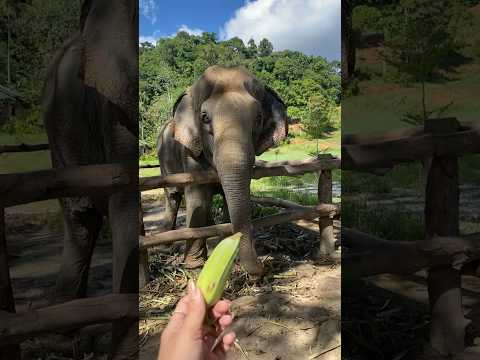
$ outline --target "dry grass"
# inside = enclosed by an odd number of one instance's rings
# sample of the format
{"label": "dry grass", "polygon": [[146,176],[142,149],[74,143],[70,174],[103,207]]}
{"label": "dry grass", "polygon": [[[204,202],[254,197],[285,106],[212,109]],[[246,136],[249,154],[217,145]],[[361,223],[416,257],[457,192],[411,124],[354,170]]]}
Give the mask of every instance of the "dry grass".
{"label": "dry grass", "polygon": [[[273,292],[290,294],[295,291],[296,271],[291,269],[295,263],[304,262],[310,255],[312,246],[316,243],[315,236],[305,234],[289,225],[274,227],[268,232],[256,235],[258,240],[257,247],[265,269],[265,276],[259,280],[254,280],[237,264],[234,268],[231,278],[228,282],[224,294],[224,298],[232,300],[244,296]],[[180,260],[183,253],[183,246],[174,246],[167,253],[153,249],[150,254],[150,267],[155,279],[148,284],[140,293],[140,320],[139,329],[141,338],[145,340],[149,336],[160,332],[168,322],[169,317],[179,299],[183,296],[189,280],[197,278],[199,271],[191,270],[185,270]],[[298,237],[302,241],[291,241]]]}

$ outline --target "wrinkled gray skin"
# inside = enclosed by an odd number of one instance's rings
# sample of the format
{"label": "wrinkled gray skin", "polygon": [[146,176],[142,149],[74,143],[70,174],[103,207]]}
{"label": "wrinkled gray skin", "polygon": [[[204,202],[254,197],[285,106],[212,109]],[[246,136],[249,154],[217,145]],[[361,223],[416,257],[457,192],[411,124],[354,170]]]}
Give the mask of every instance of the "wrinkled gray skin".
{"label": "wrinkled gray skin", "polygon": [[[187,186],[184,191],[186,202],[188,227],[200,227],[213,224],[211,213],[212,195],[222,190],[227,203],[230,219],[235,232],[243,233],[239,254],[241,263],[251,275],[261,275],[263,271],[262,265],[257,259],[253,238],[251,218],[250,184],[255,157],[286,137],[288,129],[285,105],[273,91],[265,87],[250,73],[243,67],[226,68],[215,66],[207,69],[201,78],[184,94],[178,99],[173,112],[173,119],[162,127],[157,144],[158,154],[162,174],[203,171],[214,168],[218,173],[222,188],[217,185],[197,185]],[[188,268],[195,268],[201,266],[206,258],[206,248],[205,239],[187,242],[185,261]],[[167,215],[173,229],[182,193],[182,189],[169,189],[166,204]]]}
{"label": "wrinkled gray skin", "polygon": [[[79,32],[63,45],[52,61],[48,70],[42,100],[45,126],[48,134],[53,165],[58,168],[80,165],[107,163],[120,163],[138,167],[138,122],[137,118],[138,70],[138,17],[136,3],[128,0],[115,1],[105,0],[85,1]],[[103,222],[103,216],[108,215],[113,240],[113,293],[138,293],[138,209],[139,201],[138,192],[121,192],[108,196],[86,196],[62,199],[61,204],[64,216],[65,236],[61,268],[54,291],[54,302],[62,302],[86,296],[88,276],[93,250]],[[110,359],[136,359],[138,350],[137,334],[138,330],[136,322],[130,319],[114,322]]]}

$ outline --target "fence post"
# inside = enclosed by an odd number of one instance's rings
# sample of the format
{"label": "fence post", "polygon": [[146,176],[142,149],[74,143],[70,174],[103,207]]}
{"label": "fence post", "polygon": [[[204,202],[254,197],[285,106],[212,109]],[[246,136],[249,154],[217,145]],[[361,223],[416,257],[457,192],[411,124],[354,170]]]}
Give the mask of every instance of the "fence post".
{"label": "fence post", "polygon": [[[454,269],[450,266],[438,266],[429,269],[428,278],[428,288],[431,316],[430,340],[433,348],[443,354],[455,354],[463,352],[465,347],[465,328],[468,323],[463,314],[461,294],[461,275],[459,270]],[[457,157],[444,156],[432,158],[427,177],[425,204],[425,217],[426,237],[455,235],[459,235],[459,195],[458,162]],[[435,119],[425,124],[425,132],[443,133],[457,131],[459,127],[458,121],[450,119]]]}
{"label": "fence post", "polygon": [[[319,218],[319,247],[316,256],[318,258],[331,257],[335,250],[335,240],[333,230],[333,220],[329,218]],[[318,192],[318,203],[332,204],[332,170],[323,170],[319,173]]]}
{"label": "fence post", "polygon": [[[150,275],[149,272],[148,253],[148,249],[142,249],[140,246],[139,251],[139,288],[143,288],[148,284]],[[140,233],[142,236],[146,236],[144,223],[143,218],[143,210],[141,201],[140,199],[139,210],[139,217]],[[141,193],[140,198],[141,200]]]}
{"label": "fence post", "polygon": [[[4,208],[0,206],[0,311],[15,312],[15,306],[10,276],[7,246],[5,228],[5,217]],[[0,347],[0,360],[13,360],[20,359],[20,347],[17,343],[13,345],[7,345],[3,347]]]}

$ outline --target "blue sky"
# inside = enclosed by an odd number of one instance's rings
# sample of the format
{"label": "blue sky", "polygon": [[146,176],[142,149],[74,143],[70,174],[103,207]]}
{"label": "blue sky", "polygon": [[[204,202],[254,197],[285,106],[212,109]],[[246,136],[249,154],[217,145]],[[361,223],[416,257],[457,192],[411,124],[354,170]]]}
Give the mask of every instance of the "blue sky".
{"label": "blue sky", "polygon": [[[146,17],[142,7],[142,13],[140,23],[140,35],[150,35],[156,33],[164,36],[174,34],[183,25],[187,26],[191,29],[200,29],[204,31],[217,32],[226,21],[234,15],[235,11],[244,4],[244,0],[203,0],[192,1],[178,0],[156,0],[154,11],[148,12]],[[149,2],[141,1],[142,5]]]}
{"label": "blue sky", "polygon": [[300,51],[310,55],[320,55],[332,60],[340,60],[340,0],[161,0],[140,0],[140,41],[149,41],[154,43],[159,38],[173,35],[182,30],[195,34],[200,34],[204,31],[216,32],[221,41],[236,36],[247,42],[250,38],[254,38],[257,43],[266,36],[273,44],[275,50],[287,49]]}

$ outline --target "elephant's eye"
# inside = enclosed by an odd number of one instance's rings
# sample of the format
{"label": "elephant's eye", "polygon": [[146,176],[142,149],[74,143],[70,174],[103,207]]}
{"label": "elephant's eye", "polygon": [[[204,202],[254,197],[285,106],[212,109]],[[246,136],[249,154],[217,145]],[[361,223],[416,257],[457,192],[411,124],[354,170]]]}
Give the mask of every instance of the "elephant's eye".
{"label": "elephant's eye", "polygon": [[211,120],[209,116],[206,112],[202,112],[201,115],[201,120],[204,124],[208,124],[212,121]]}

